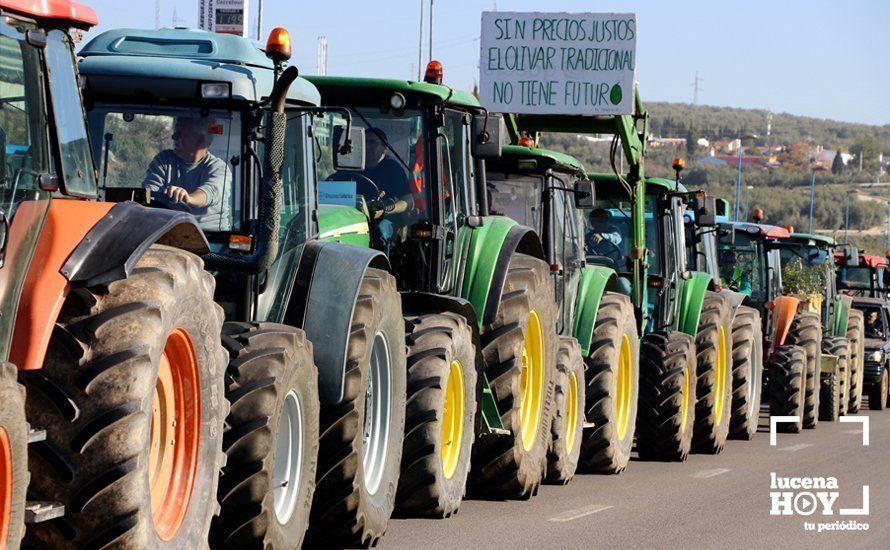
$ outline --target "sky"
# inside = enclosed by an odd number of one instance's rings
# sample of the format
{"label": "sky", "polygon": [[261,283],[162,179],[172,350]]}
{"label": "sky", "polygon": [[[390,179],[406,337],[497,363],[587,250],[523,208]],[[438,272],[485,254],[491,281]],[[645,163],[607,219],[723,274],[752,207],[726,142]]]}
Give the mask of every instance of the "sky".
{"label": "sky", "polygon": [[[695,73],[700,77],[699,104],[761,109],[859,123],[890,125],[890,3],[886,0],[754,0],[727,2],[679,0],[664,1],[548,0],[545,10],[557,12],[612,12],[637,14],[637,78],[643,101],[692,102]],[[286,26],[295,41],[292,62],[305,74],[317,74],[316,51],[318,36],[325,36],[328,44],[327,74],[417,79],[420,4],[424,1],[426,17],[430,0],[338,0],[332,1],[264,0],[263,41],[273,26]],[[542,11],[541,0],[434,0],[433,58],[443,62],[446,84],[469,90],[478,79],[480,16],[482,11]],[[123,27],[155,27],[156,0],[81,0],[96,9],[101,24],[87,38],[107,29]],[[184,26],[196,27],[199,0],[161,0],[161,27]],[[428,60],[429,33],[425,24],[423,66]],[[249,0],[255,16],[257,0]]]}

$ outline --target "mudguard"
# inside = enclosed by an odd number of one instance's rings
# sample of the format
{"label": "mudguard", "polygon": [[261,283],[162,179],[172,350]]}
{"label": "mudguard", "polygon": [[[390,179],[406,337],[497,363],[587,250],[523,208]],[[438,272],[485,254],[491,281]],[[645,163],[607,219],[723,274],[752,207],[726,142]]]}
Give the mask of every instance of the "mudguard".
{"label": "mudguard", "polygon": [[311,240],[305,244],[296,273],[284,319],[285,323],[303,329],[313,345],[314,357],[318,371],[319,397],[322,405],[335,405],[343,400],[346,367],[346,355],[355,303],[365,274],[369,266],[390,271],[388,260],[380,251],[334,242]]}
{"label": "mudguard", "polygon": [[782,296],[775,299],[772,312],[774,320],[774,332],[771,353],[778,346],[784,344],[791,325],[798,310],[800,299],[789,296]]}
{"label": "mudguard", "polygon": [[699,320],[706,292],[714,288],[713,277],[708,273],[692,271],[688,279],[683,279],[680,290],[680,310],[676,329],[693,337],[697,334]]}
{"label": "mudguard", "polygon": [[834,312],[833,335],[840,337],[846,337],[848,320],[850,310],[852,307],[852,297],[842,295],[837,297]]}
{"label": "mudguard", "polygon": [[734,291],[724,286],[719,293],[722,296],[726,297],[731,308],[731,319],[734,319],[739,306],[743,304],[744,300],[749,296],[740,292]]}
{"label": "mudguard", "polygon": [[41,368],[54,324],[70,288],[76,286],[103,284],[127,277],[149,246],[155,243],[167,244],[198,253],[208,252],[208,245],[193,216],[182,212],[142,207],[134,203],[109,203],[59,199],[51,201],[46,216],[25,281],[17,313],[10,357],[23,371]]}
{"label": "mudguard", "polygon": [[486,323],[492,322],[495,318],[511,258],[515,252],[527,254],[545,261],[543,246],[539,237],[531,228],[520,225],[512,219],[501,216],[485,216],[481,227],[474,229],[470,242],[463,285],[460,295],[471,303],[478,314],[482,313],[477,320],[479,330]]}
{"label": "mudguard", "polygon": [[593,332],[601,299],[606,290],[617,291],[617,276],[614,270],[604,266],[593,265],[582,268],[579,282],[573,330],[573,334],[581,345],[583,357],[589,356]]}

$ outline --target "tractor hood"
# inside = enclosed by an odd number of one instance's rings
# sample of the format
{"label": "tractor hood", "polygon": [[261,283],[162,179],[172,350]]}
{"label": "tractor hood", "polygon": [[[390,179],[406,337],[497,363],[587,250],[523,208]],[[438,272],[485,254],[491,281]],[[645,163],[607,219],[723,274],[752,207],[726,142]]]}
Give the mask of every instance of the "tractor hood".
{"label": "tractor hood", "polygon": [[368,219],[363,213],[352,207],[337,205],[327,205],[321,204],[318,209],[319,239],[354,244],[361,246],[370,246],[370,233]]}

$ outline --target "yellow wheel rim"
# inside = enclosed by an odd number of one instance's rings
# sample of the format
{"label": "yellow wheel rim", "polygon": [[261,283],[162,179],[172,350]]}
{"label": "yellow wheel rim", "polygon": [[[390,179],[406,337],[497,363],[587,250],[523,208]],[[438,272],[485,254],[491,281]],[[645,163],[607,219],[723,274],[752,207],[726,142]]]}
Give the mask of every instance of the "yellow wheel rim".
{"label": "yellow wheel rim", "polygon": [[727,334],[725,328],[721,326],[719,330],[717,346],[717,358],[715,368],[715,400],[714,413],[716,421],[715,423],[719,425],[723,417],[724,409],[726,405],[725,400],[725,392],[727,388],[727,377],[729,370],[726,358],[728,346],[727,345]]}
{"label": "yellow wheel rim", "polygon": [[454,474],[457,468],[461,454],[464,410],[464,390],[462,370],[462,365],[460,361],[454,360],[451,364],[446,387],[444,408],[442,421],[441,446],[441,458],[445,477],[450,479]]}
{"label": "yellow wheel rim", "polygon": [[576,437],[576,431],[578,419],[578,381],[574,372],[569,374],[567,397],[566,418],[566,449],[569,454],[573,451]]}
{"label": "yellow wheel rim", "polygon": [[633,356],[630,338],[627,334],[623,334],[619,351],[618,361],[616,394],[614,399],[615,409],[615,416],[619,439],[625,439],[630,425],[630,419],[632,406],[634,378],[633,373]]}
{"label": "yellow wheel rim", "polygon": [[531,450],[536,440],[542,415],[544,395],[544,349],[543,332],[539,316],[534,310],[529,315],[521,358],[521,374],[520,387],[521,393],[519,414],[521,439],[525,450]]}
{"label": "yellow wheel rim", "polygon": [[681,433],[685,433],[688,423],[689,411],[691,407],[691,382],[691,371],[688,364],[684,369],[684,373],[682,385],[681,404]]}

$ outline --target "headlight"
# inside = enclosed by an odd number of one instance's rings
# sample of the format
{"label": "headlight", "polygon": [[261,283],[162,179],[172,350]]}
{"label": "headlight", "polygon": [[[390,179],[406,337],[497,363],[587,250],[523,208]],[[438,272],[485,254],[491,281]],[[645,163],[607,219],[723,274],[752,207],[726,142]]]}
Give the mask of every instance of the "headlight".
{"label": "headlight", "polygon": [[883,352],[880,350],[875,350],[877,351],[872,351],[867,353],[868,360],[875,362],[881,362],[883,358]]}

